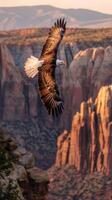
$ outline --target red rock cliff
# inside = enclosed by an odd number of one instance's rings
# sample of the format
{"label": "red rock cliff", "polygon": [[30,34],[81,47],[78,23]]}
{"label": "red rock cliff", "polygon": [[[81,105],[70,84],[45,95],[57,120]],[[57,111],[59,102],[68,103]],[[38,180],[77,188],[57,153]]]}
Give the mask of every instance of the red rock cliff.
{"label": "red rock cliff", "polygon": [[75,55],[73,60],[68,69],[67,69],[63,71],[62,80],[62,91],[64,98],[65,108],[64,112],[63,117],[64,120],[62,121],[63,127],[66,127],[67,123],[72,119],[74,114],[78,111],[79,111],[80,105],[82,101],[87,101],[91,96],[94,100],[98,94],[99,90],[101,87],[112,83],[112,47],[110,46],[106,48],[100,48],[102,47],[96,48],[91,48],[84,50],[86,51],[81,51]]}
{"label": "red rock cliff", "polygon": [[60,166],[68,164],[74,166],[80,171],[88,170],[88,171],[92,172],[96,171],[101,172],[101,171],[106,173],[107,174],[111,174],[112,172],[112,85],[108,85],[110,86],[105,86],[101,88],[95,101],[94,103],[91,98],[86,102],[82,102],[80,108],[80,112],[77,112],[74,116],[72,122],[72,127],[70,132],[64,131],[64,133],[63,134],[59,136],[57,143],[58,151],[57,149],[56,165]]}

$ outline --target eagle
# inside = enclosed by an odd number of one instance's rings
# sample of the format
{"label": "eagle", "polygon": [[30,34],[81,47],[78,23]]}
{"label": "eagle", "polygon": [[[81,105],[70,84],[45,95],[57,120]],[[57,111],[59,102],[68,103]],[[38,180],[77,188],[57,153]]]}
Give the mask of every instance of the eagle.
{"label": "eagle", "polygon": [[32,56],[29,58],[27,60],[24,66],[25,71],[27,76],[30,78],[32,78],[36,76],[37,75],[38,84],[39,92],[41,99],[46,108],[48,112],[48,114],[50,114],[57,117],[61,114],[64,108],[64,104],[59,91],[58,86],[56,82],[55,72],[56,66],[60,64],[64,64],[64,61],[57,59],[57,54],[58,48],[63,37],[65,33],[66,29],[66,23],[65,19],[59,18],[54,24],[50,30],[48,37],[43,47],[40,58],[39,58]]}

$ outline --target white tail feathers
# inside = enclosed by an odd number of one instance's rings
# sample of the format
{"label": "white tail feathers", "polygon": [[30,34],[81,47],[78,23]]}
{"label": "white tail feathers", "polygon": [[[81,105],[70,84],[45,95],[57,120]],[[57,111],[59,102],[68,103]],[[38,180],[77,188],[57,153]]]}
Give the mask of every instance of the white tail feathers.
{"label": "white tail feathers", "polygon": [[42,66],[44,62],[43,60],[39,60],[39,59],[33,56],[29,57],[31,58],[28,58],[25,64],[24,69],[26,73],[26,75],[30,78],[34,78],[38,73],[38,68]]}

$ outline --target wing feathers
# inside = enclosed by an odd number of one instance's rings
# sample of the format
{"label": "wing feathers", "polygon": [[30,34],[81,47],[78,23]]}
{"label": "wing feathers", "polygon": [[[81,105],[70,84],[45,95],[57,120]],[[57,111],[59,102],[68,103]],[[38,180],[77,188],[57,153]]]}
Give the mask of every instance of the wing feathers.
{"label": "wing feathers", "polygon": [[[60,97],[57,96],[56,98],[55,95],[53,93],[49,92],[48,88],[46,88],[46,95],[44,95],[42,96],[41,94],[41,98],[44,104],[48,111],[48,113],[53,115],[54,116],[58,117],[58,115],[62,113],[63,109],[63,103],[60,98]],[[45,90],[44,91],[45,93]]]}
{"label": "wing feathers", "polygon": [[61,18],[57,20],[58,21],[54,23],[54,27],[63,28],[65,31],[66,27],[66,22],[64,18]]}

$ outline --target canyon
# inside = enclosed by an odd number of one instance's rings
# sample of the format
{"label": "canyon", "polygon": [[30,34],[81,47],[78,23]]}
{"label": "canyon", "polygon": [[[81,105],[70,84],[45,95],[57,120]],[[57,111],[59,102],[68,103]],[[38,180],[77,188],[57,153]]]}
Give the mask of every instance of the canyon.
{"label": "canyon", "polygon": [[[43,44],[46,38],[47,29],[45,33],[32,30],[34,31],[21,30],[19,36],[19,32],[14,33],[10,32],[10,38],[7,40],[7,33],[3,33],[0,48],[0,126],[10,133],[12,138],[16,138],[17,142],[29,151],[33,153],[36,159],[36,165],[42,169],[48,170],[49,178],[50,182],[48,195],[47,199],[52,200],[58,199],[63,200],[71,200],[76,199],[80,200],[84,199],[92,200],[94,195],[98,196],[98,200],[103,199],[111,199],[111,190],[112,182],[111,177],[112,169],[112,146],[111,142],[112,122],[112,116],[111,112],[112,108],[112,44],[111,33],[109,38],[103,34],[101,40],[96,40],[93,36],[93,40],[88,41],[71,38],[69,44],[70,33],[69,29],[58,52],[58,58],[65,60],[65,65],[59,66],[56,70],[56,76],[64,102],[64,111],[60,119],[53,119],[49,116],[40,99],[38,92],[38,86],[36,78],[32,80],[27,78],[24,72],[23,67],[26,60],[30,55],[39,56],[41,52]],[[76,30],[82,35],[87,32]],[[94,185],[96,183],[96,190],[91,191]],[[89,189],[87,189],[88,184],[93,179]],[[36,38],[35,34],[40,35],[40,32],[43,35]],[[74,35],[74,30],[72,30],[72,35]],[[86,185],[84,189],[84,182],[85,181]],[[103,194],[101,196],[102,190],[104,190]],[[79,184],[82,182],[83,186]]]}

